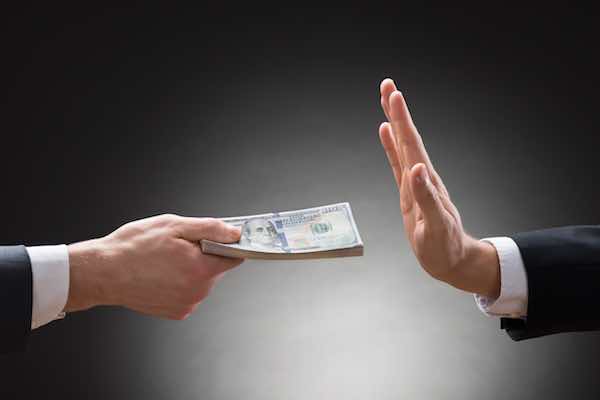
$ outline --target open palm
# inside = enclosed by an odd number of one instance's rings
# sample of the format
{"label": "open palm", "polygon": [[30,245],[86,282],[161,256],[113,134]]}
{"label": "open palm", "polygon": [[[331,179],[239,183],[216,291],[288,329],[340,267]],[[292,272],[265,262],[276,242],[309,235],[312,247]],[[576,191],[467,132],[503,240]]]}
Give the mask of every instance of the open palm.
{"label": "open palm", "polygon": [[400,205],[406,233],[415,254],[422,267],[434,278],[445,281],[460,289],[492,296],[499,290],[489,275],[489,268],[482,268],[478,265],[496,253],[490,253],[490,246],[474,239],[465,233],[458,210],[452,202],[446,188],[431,162],[424,146],[422,139],[413,122],[403,95],[399,92],[391,79],[386,79],[381,84],[381,104],[388,121],[381,124],[379,131],[380,138],[391,166],[400,195]]}

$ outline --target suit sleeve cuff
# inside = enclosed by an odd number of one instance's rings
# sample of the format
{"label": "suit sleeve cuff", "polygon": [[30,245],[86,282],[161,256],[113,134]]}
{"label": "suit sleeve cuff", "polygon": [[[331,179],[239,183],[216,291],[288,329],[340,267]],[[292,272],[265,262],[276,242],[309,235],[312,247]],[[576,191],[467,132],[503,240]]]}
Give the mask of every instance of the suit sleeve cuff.
{"label": "suit sleeve cuff", "polygon": [[500,265],[501,285],[500,295],[496,300],[475,294],[475,300],[481,311],[489,316],[505,317],[512,318],[524,318],[527,316],[528,294],[528,289],[527,278],[524,263],[518,247],[514,241],[508,237],[492,237],[481,240],[491,243],[497,250]]}
{"label": "suit sleeve cuff", "polygon": [[30,258],[32,271],[33,292],[32,313],[32,324],[31,328],[35,329],[57,319],[64,317],[63,310],[67,302],[69,286],[69,261],[67,245],[59,245],[57,246],[41,246],[27,247],[27,251]]}

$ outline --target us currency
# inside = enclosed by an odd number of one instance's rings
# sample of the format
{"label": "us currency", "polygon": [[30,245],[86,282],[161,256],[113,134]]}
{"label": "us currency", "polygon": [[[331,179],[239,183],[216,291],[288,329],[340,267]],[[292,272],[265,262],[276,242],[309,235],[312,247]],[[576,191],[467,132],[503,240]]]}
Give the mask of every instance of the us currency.
{"label": "us currency", "polygon": [[201,240],[202,253],[239,258],[272,259],[307,259],[358,256],[363,256],[363,243],[357,228],[349,203],[340,203],[299,210],[269,213],[249,216],[222,218],[223,221],[241,228],[241,237],[238,243],[225,244],[207,240]]}

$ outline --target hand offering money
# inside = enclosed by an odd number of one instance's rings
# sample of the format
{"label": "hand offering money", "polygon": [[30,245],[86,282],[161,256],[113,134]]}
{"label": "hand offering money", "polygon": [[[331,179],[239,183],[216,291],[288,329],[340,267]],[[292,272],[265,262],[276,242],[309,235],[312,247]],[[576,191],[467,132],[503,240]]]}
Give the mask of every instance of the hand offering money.
{"label": "hand offering money", "polygon": [[238,243],[226,244],[205,240],[201,241],[202,253],[238,258],[271,259],[310,259],[336,257],[363,256],[363,243],[361,239],[348,202],[299,210],[240,217],[222,218],[225,223],[241,227],[242,231],[241,238]]}

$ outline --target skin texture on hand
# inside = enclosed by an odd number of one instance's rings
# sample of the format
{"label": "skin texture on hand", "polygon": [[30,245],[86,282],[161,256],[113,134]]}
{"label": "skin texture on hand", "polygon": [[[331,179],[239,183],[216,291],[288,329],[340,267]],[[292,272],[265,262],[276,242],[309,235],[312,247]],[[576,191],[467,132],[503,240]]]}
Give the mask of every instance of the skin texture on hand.
{"label": "skin texture on hand", "polygon": [[391,79],[385,79],[380,85],[381,105],[388,121],[381,124],[378,132],[389,162],[400,194],[400,205],[405,231],[414,252],[423,269],[436,279],[446,282],[459,289],[497,299],[500,293],[500,278],[499,263],[495,248],[491,244],[478,241],[467,234],[463,228],[459,212],[452,202],[445,186],[430,160],[421,137],[414,124],[404,98]]}
{"label": "skin texture on hand", "polygon": [[171,215],[160,215],[126,224],[103,238],[68,245],[70,268],[70,283],[68,300],[64,311],[70,312],[86,309],[99,305],[113,305],[122,306],[141,313],[171,319],[186,319],[207,295],[224,272],[239,265],[243,260],[202,254],[198,243],[202,238],[224,243],[239,241],[240,230],[214,218],[196,218]]}

